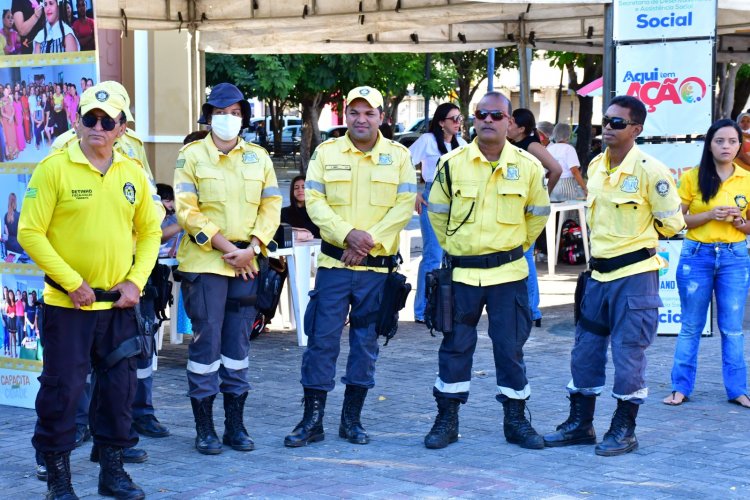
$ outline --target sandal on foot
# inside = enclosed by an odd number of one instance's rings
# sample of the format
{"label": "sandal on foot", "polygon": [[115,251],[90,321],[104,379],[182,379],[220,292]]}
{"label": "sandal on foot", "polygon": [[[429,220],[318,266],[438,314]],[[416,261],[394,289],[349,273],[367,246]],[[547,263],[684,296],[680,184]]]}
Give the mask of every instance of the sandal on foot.
{"label": "sandal on foot", "polygon": [[748,404],[743,404],[740,400],[739,402],[739,397],[731,400],[729,400],[729,403],[748,409],[750,409],[750,396],[746,395],[744,396],[749,399],[748,400]]}
{"label": "sandal on foot", "polygon": [[[685,394],[680,393],[683,397],[681,401],[675,401],[675,395],[680,391],[672,391],[669,398],[663,400],[663,403],[670,406],[679,406],[686,402],[690,402],[689,397],[684,395]],[[736,404],[740,404],[738,401]]]}

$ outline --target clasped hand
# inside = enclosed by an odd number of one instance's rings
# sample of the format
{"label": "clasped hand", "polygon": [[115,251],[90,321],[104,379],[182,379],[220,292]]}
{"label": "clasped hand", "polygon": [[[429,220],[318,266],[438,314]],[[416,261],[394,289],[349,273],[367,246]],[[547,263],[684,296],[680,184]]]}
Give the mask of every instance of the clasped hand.
{"label": "clasped hand", "polygon": [[353,266],[360,265],[375,245],[375,243],[371,235],[365,231],[353,229],[348,234],[345,240],[347,247],[344,251],[341,260],[346,266]]}
{"label": "clasped hand", "polygon": [[222,258],[226,263],[234,268],[235,276],[241,276],[246,281],[253,278],[259,273],[254,261],[255,254],[252,248],[246,248],[244,249],[237,249],[223,255]]}

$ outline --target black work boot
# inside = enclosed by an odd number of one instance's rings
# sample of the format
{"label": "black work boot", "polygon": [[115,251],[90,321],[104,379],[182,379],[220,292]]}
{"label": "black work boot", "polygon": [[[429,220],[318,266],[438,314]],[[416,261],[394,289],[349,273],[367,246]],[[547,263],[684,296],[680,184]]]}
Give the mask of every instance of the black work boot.
{"label": "black work boot", "polygon": [[322,423],[327,396],[327,391],[305,388],[303,401],[304,403],[304,412],[303,417],[291,433],[284,438],[284,445],[287,447],[299,447],[307,445],[307,444],[324,440],[325,435]]}
{"label": "black work boot", "polygon": [[51,453],[44,453],[43,456],[47,471],[47,479],[48,491],[45,498],[48,500],[77,500],[78,498],[73,489],[71,481],[70,460],[70,452],[55,452]]}
{"label": "black work boot", "polygon": [[638,449],[638,442],[635,434],[636,418],[638,413],[639,405],[631,402],[618,399],[617,406],[613,416],[610,428],[605,434],[601,443],[595,447],[595,454],[602,456],[615,456],[625,454]]}
{"label": "black work boot", "polygon": [[191,402],[196,426],[196,433],[195,446],[199,453],[209,455],[219,454],[222,450],[222,446],[216,433],[213,421],[213,403],[216,395],[212,395],[202,399],[191,398]]}
{"label": "black work boot", "polygon": [[238,396],[227,393],[223,394],[224,401],[225,421],[225,431],[223,437],[223,444],[231,446],[234,450],[241,451],[251,451],[255,449],[254,441],[250,438],[244,424],[243,419],[244,407],[248,392],[246,392]]}
{"label": "black work boot", "polygon": [[503,428],[506,441],[513,444],[517,444],[523,448],[530,449],[544,449],[544,439],[534,429],[525,415],[525,400],[506,398],[502,403],[504,411],[504,415]]}
{"label": "black work boot", "polygon": [[593,426],[593,422],[596,400],[596,396],[588,396],[578,393],[571,393],[568,398],[570,401],[570,413],[568,419],[556,427],[556,432],[551,433],[544,435],[544,444],[548,447],[559,447],[573,445],[596,444],[596,434]]}
{"label": "black work boot", "polygon": [[122,448],[111,446],[101,445],[99,448],[99,456],[100,468],[98,488],[98,494],[105,496],[112,496],[124,500],[139,500],[145,498],[145,494],[141,488],[133,482],[129,475],[124,471],[122,457]]}
{"label": "black work boot", "polygon": [[367,393],[368,389],[364,387],[351,385],[347,385],[341,414],[341,421],[339,429],[339,436],[354,444],[368,444],[370,440],[368,434],[361,424],[360,416]]}
{"label": "black work boot", "polygon": [[430,449],[441,449],[458,440],[459,434],[459,426],[458,413],[460,404],[460,400],[436,396],[436,400],[438,411],[435,421],[429,433],[425,436],[424,441],[425,446]]}
{"label": "black work boot", "polygon": [[[148,461],[148,453],[143,449],[131,447],[133,448],[123,448],[122,453],[123,463],[142,463]],[[97,443],[93,443],[90,454],[90,461],[97,463],[99,462],[99,447]]]}

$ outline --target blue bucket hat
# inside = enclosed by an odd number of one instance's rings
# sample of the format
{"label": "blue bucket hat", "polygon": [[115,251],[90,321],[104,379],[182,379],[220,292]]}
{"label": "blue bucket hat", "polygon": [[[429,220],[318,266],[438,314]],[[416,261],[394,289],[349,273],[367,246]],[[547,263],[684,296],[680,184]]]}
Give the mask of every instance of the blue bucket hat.
{"label": "blue bucket hat", "polygon": [[207,100],[202,106],[202,114],[198,121],[199,124],[208,125],[208,117],[211,116],[213,108],[225,108],[236,103],[240,103],[242,114],[242,128],[247,128],[249,125],[251,110],[249,102],[244,97],[241,91],[235,85],[228,83],[221,83],[214,86]]}

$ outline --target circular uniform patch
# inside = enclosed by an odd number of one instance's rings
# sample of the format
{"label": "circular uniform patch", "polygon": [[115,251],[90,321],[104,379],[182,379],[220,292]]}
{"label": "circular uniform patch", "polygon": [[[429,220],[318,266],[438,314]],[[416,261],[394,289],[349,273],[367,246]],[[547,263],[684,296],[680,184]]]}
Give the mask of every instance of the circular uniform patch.
{"label": "circular uniform patch", "polygon": [[126,198],[131,204],[135,204],[136,192],[135,188],[133,184],[129,182],[127,182],[123,187],[123,192]]}
{"label": "circular uniform patch", "polygon": [[658,194],[663,197],[666,197],[669,192],[670,187],[668,181],[662,179],[657,182],[655,187]]}
{"label": "circular uniform patch", "polygon": [[102,91],[98,91],[95,95],[96,99],[101,102],[104,102],[108,100],[109,96],[108,92],[101,90]]}
{"label": "circular uniform patch", "polygon": [[747,198],[743,195],[742,194],[735,196],[734,199],[736,206],[741,209],[745,209],[747,207],[748,203]]}

